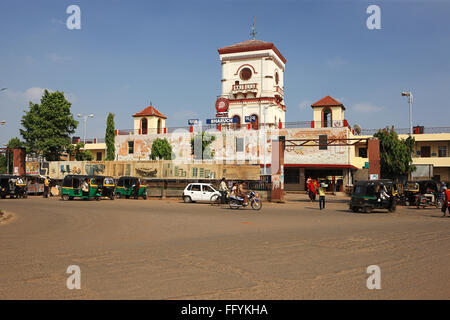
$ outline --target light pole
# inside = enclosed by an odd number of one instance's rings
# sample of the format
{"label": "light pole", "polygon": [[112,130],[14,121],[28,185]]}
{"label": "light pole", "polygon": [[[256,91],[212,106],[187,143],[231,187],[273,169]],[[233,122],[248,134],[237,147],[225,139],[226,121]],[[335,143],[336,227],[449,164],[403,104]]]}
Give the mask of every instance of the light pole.
{"label": "light pole", "polygon": [[83,142],[85,145],[86,141],[86,132],[87,122],[88,118],[93,118],[94,116],[94,114],[85,115],[79,114],[77,114],[77,117],[82,118],[83,118],[83,123],[84,121],[83,128]]}
{"label": "light pole", "polygon": [[407,96],[408,98],[409,105],[409,109],[410,127],[410,134],[411,138],[413,134],[412,125],[412,111],[413,95],[410,90],[407,92],[401,92],[402,97],[403,96]]}

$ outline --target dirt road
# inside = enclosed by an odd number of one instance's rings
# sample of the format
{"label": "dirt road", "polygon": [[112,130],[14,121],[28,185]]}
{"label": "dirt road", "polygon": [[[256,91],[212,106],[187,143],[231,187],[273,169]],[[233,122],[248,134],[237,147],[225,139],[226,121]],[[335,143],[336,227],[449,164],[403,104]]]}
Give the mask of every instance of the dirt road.
{"label": "dirt road", "polygon": [[[436,209],[411,209],[399,208],[396,213],[378,212],[370,214],[356,214],[349,212],[344,202],[329,203],[326,211],[319,211],[316,204],[300,201],[278,204],[264,203],[263,209],[257,213],[251,210],[234,210],[202,204],[186,204],[175,201],[150,200],[62,201],[58,199],[29,198],[22,200],[0,200],[0,208],[15,216],[8,223],[0,225],[0,299],[261,299],[387,299],[450,298],[450,218],[440,218],[441,212]],[[78,265],[81,270],[81,290],[66,289],[67,269],[69,265]],[[381,290],[367,290],[367,267],[371,265],[378,265],[381,270]]]}

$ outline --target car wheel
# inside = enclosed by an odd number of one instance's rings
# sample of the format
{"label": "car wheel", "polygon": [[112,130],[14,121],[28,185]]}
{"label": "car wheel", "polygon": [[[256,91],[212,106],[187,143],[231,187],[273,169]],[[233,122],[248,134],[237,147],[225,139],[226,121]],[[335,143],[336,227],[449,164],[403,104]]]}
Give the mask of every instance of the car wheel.
{"label": "car wheel", "polygon": [[216,205],[220,204],[221,197],[219,195],[215,194],[213,195],[212,195],[210,199],[211,205]]}
{"label": "car wheel", "polygon": [[191,203],[192,201],[191,197],[189,196],[184,196],[183,199],[185,203]]}

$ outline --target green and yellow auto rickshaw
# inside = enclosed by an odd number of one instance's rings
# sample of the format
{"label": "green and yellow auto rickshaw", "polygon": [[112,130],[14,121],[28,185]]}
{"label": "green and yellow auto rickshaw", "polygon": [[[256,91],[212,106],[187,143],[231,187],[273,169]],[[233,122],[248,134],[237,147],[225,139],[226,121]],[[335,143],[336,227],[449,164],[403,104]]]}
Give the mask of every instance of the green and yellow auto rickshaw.
{"label": "green and yellow auto rickshaw", "polygon": [[137,199],[141,197],[146,200],[147,196],[147,188],[145,180],[134,177],[128,176],[124,176],[119,178],[116,189],[116,196],[119,200],[119,198],[125,198],[127,199],[132,198]]}
{"label": "green and yellow auto rickshaw", "polygon": [[11,199],[15,198],[17,199],[20,198],[27,198],[28,192],[27,180],[24,176],[8,175],[0,175],[0,198],[5,199],[8,195]]}
{"label": "green and yellow auto rickshaw", "polygon": [[[64,178],[61,192],[61,196],[63,200],[72,200],[78,198],[85,200],[95,199],[96,200],[100,200],[101,196],[101,191],[99,187],[97,179],[95,177],[82,175],[68,175]],[[86,191],[83,191],[83,183],[87,183],[87,187]]]}
{"label": "green and yellow auto rickshaw", "polygon": [[114,200],[115,198],[115,194],[116,184],[114,178],[113,178],[109,176],[94,176],[96,183],[99,187],[99,192],[101,195],[101,197],[110,198],[108,199]]}
{"label": "green and yellow auto rickshaw", "polygon": [[394,212],[396,208],[395,188],[393,186],[393,182],[388,180],[371,180],[369,181],[362,181],[356,182],[354,188],[349,206],[351,211],[356,212],[360,210],[365,213],[370,212],[375,209],[386,209],[390,212]]}

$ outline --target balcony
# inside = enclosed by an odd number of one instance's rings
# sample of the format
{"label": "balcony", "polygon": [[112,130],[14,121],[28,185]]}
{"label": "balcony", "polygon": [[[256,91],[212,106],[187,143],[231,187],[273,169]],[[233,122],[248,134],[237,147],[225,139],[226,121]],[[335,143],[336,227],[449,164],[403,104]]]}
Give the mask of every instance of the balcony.
{"label": "balcony", "polygon": [[248,93],[252,93],[256,94],[258,90],[257,85],[257,83],[251,83],[247,84],[236,84],[232,86],[232,94],[236,97],[240,93],[245,95],[245,97]]}
{"label": "balcony", "polygon": [[284,91],[281,87],[277,86],[275,86],[275,96],[282,100],[283,98],[284,100]]}

